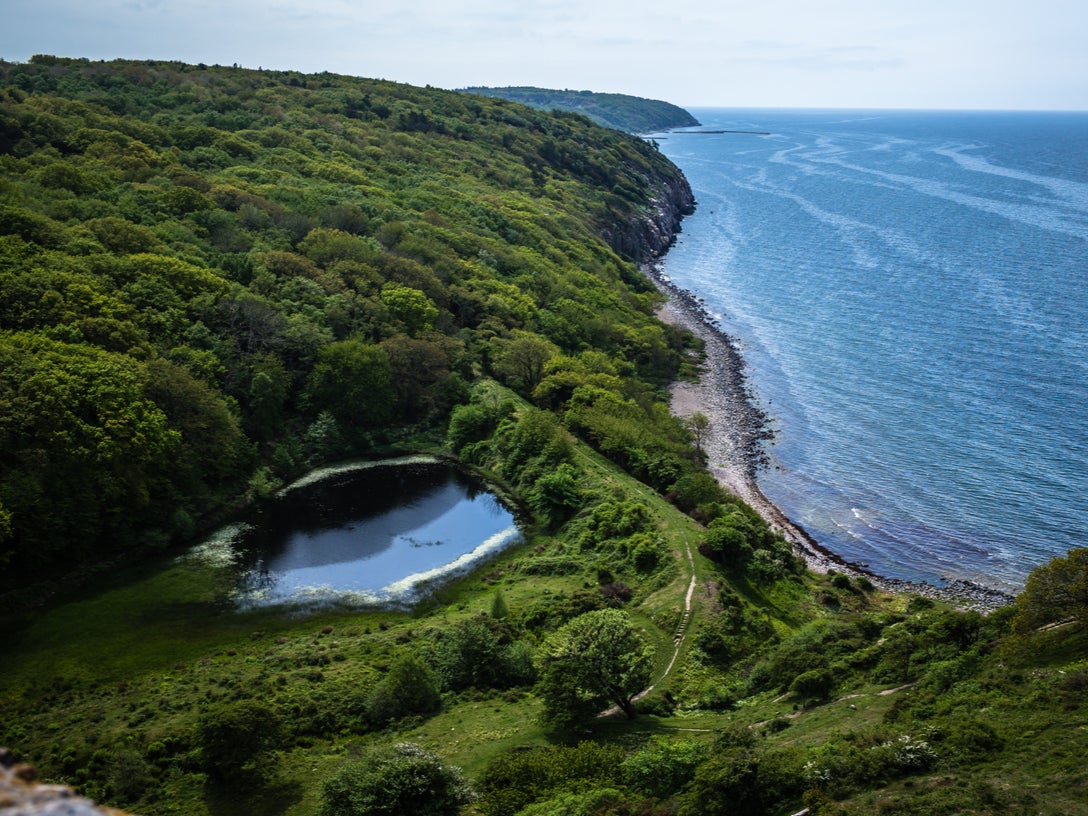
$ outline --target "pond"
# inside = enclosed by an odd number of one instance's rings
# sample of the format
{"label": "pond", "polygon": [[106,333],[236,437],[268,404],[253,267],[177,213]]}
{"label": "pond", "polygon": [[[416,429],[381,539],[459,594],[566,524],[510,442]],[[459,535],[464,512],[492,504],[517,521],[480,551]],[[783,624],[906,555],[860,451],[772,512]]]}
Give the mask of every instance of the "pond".
{"label": "pond", "polygon": [[413,603],[435,585],[473,567],[521,538],[514,514],[480,484],[452,466],[421,457],[375,462],[359,462],[318,471],[291,485],[239,523],[226,526],[193,551],[193,557],[233,565],[237,575],[233,596],[239,608],[292,604],[403,605]]}

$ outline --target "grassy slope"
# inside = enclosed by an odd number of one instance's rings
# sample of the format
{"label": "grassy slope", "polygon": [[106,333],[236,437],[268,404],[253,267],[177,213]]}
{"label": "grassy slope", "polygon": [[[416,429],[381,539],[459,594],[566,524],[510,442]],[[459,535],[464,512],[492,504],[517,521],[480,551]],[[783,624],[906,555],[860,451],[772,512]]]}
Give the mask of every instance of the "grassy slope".
{"label": "grassy slope", "polygon": [[[62,777],[66,755],[104,745],[184,744],[195,717],[209,701],[239,694],[266,696],[280,706],[332,705],[332,699],[368,688],[397,648],[490,607],[495,589],[500,587],[513,615],[544,593],[571,592],[595,580],[591,574],[544,578],[519,574],[518,565],[535,556],[532,540],[444,590],[441,602],[416,613],[326,611],[298,617],[265,613],[241,615],[216,606],[190,567],[173,566],[61,606],[40,617],[5,654],[2,696],[7,739],[41,760],[51,776]],[[1083,814],[1086,773],[1080,763],[1088,719],[1077,697],[1053,692],[1065,669],[1083,655],[1084,636],[1045,634],[1047,644],[1017,658],[1026,665],[1011,673],[995,658],[988,662],[980,685],[996,684],[977,713],[995,723],[1006,743],[1001,754],[853,796],[841,805],[843,812],[1003,812],[977,809],[979,798],[1047,814]],[[366,743],[404,738],[431,747],[475,777],[502,751],[586,737],[550,733],[534,719],[540,705],[524,691],[462,695],[437,716],[390,733],[323,733],[304,738],[277,759],[279,781],[271,788],[227,791],[204,786],[181,757],[162,777],[163,796],[141,802],[141,812],[213,813],[226,806],[233,812],[313,813],[323,777]],[[786,718],[791,726],[762,739],[767,747],[819,745],[833,734],[858,734],[879,726],[899,699],[919,692],[907,689],[888,694],[890,686],[860,682],[835,701],[798,712],[795,700],[775,692],[759,693],[731,712],[682,711],[670,716],[643,716],[631,723],[621,718],[587,724],[594,738],[627,742],[654,735],[710,742],[719,729]],[[579,445],[595,487],[647,500],[676,560],[672,579],[660,589],[642,588],[633,612],[657,648],[659,669],[672,653],[672,634],[688,581],[683,550],[696,532],[693,522],[634,480]],[[824,580],[809,575],[803,584],[788,583],[763,599],[780,629],[790,631],[810,616],[839,615],[811,602],[811,589]],[[672,675],[657,689],[685,700],[688,688],[719,676],[693,657],[690,635]],[[977,705],[979,680],[941,696],[947,706]],[[700,586],[723,580],[716,567],[696,555]],[[709,592],[697,592],[694,631],[705,623]],[[872,609],[902,608],[905,599],[883,596],[868,602]]]}
{"label": "grassy slope", "polygon": [[[224,607],[198,566],[174,562],[117,578],[117,584],[44,612],[4,649],[0,691],[6,738],[29,756],[38,756],[46,772],[57,776],[66,755],[97,744],[122,744],[134,737],[141,746],[184,736],[205,703],[231,695],[231,689],[268,690],[281,705],[369,688],[376,677],[375,666],[387,660],[399,643],[489,609],[495,589],[499,587],[514,614],[544,593],[572,592],[595,580],[590,574],[546,578],[518,575],[517,562],[533,556],[534,541],[505,552],[498,561],[442,590],[442,602],[418,614],[327,610],[298,617],[266,612],[241,614]],[[397,735],[432,747],[473,773],[504,748],[548,742],[547,732],[533,719],[539,704],[523,693],[458,703],[432,719]],[[290,751],[280,761],[283,776],[293,778],[296,769],[318,768],[298,778],[300,801],[285,812],[311,813],[324,768],[331,768],[359,741],[389,739],[383,732],[369,737],[331,735]],[[629,492],[654,502],[663,532],[673,541],[685,540],[693,523],[636,481],[582,447],[579,453],[596,464],[589,472],[603,490]],[[670,622],[686,578],[679,575],[635,615],[658,650],[658,665],[666,663],[672,649],[671,631],[654,625],[658,618]],[[145,812],[205,812],[200,786],[183,778],[169,780],[161,803],[144,806]],[[495,582],[485,576],[502,568],[504,576]],[[320,665],[321,680],[313,681],[311,665]]]}
{"label": "grassy slope", "polygon": [[[313,813],[324,777],[366,744],[413,738],[477,775],[507,749],[569,742],[590,735],[634,748],[648,735],[710,743],[729,726],[752,727],[764,750],[860,752],[905,732],[933,742],[939,759],[921,772],[828,790],[843,800],[822,812],[1085,813],[1085,633],[1068,627],[991,647],[984,638],[974,664],[942,649],[942,610],[907,609],[907,599],[845,589],[813,574],[769,583],[725,573],[698,554],[694,618],[671,673],[646,704],[661,715],[590,722],[574,733],[550,733],[534,718],[540,705],[527,690],[451,694],[441,715],[376,732],[360,726],[356,710],[392,660],[406,649],[427,652],[439,631],[486,610],[500,587],[515,618],[542,599],[595,591],[599,558],[574,549],[572,527],[541,535],[445,589],[434,603],[410,613],[327,610],[307,615],[233,612],[220,602],[215,583],[199,566],[170,562],[129,572],[6,631],[0,650],[0,739],[41,764],[43,773],[144,813]],[[52,133],[82,175],[65,175],[57,146],[22,147],[3,158],[5,215],[22,233],[4,244],[11,267],[31,283],[45,270],[61,281],[70,273],[102,297],[114,297],[109,276],[127,274],[131,260],[82,230],[81,199],[62,185],[102,184],[103,201],[148,229],[132,240],[156,242],[157,250],[228,279],[245,259],[269,310],[331,333],[338,296],[348,289],[363,315],[347,328],[384,337],[405,329],[380,311],[375,287],[409,270],[443,307],[439,321],[474,350],[467,367],[482,370],[487,343],[523,323],[561,341],[577,325],[545,324],[550,303],[585,299],[630,323],[621,331],[592,340],[626,344],[623,355],[664,351],[650,342],[652,295],[639,289],[609,292],[631,270],[595,239],[590,224],[644,204],[625,170],[609,195],[587,197],[600,167],[578,163],[582,122],[551,119],[500,103],[451,102],[437,92],[375,83],[363,89],[336,77],[195,73],[168,120],[139,132],[154,146],[155,158],[112,136],[78,129],[84,119],[137,130],[142,126],[105,107],[125,97],[103,94],[82,106],[9,90],[6,103],[21,116],[32,108],[42,121],[19,120],[20,135]],[[587,493],[645,503],[672,557],[649,575],[615,567],[636,592],[629,610],[656,648],[657,667],[667,665],[689,578],[686,549],[697,546],[704,531],[654,491],[575,439],[572,455]],[[266,785],[215,786],[202,774],[194,724],[212,702],[265,700],[292,725],[276,756],[277,777]],[[839,682],[831,702],[804,710],[778,684],[752,684],[813,621],[872,628],[855,654],[828,658]],[[332,201],[351,199],[369,219],[346,246],[365,246],[365,269],[339,281],[318,249],[303,242]],[[729,587],[764,634],[727,662],[709,658],[699,644],[722,625],[720,587]],[[112,303],[117,332],[100,342],[120,344],[135,336],[133,360],[186,348],[187,340],[156,336],[155,309],[137,309],[134,303]],[[219,362],[234,367],[223,404],[238,399],[247,429],[256,415],[246,401],[257,356],[234,350],[226,330],[216,336]],[[31,309],[42,300],[31,286],[16,303],[28,330],[72,338],[71,328]],[[996,731],[1001,747],[969,751],[952,743],[966,720],[981,720]],[[250,206],[229,209],[179,193],[202,171],[224,200],[245,191]],[[447,284],[455,284],[466,309],[487,303],[507,316],[459,327]],[[522,567],[554,551],[577,559],[581,571],[566,575],[528,574]],[[435,108],[467,104],[481,139],[410,128],[457,127],[460,112]],[[698,703],[721,689],[743,697],[732,711],[714,712]],[[173,308],[191,317],[214,316],[206,291]],[[266,273],[285,260],[306,272],[275,288]],[[361,104],[390,109],[348,121],[335,112],[346,102]],[[202,93],[221,107],[215,128],[199,123]],[[295,403],[299,425],[277,430],[281,439],[302,439],[309,417]],[[296,359],[291,400],[300,402],[308,369]],[[182,68],[136,64],[131,72],[137,79]],[[319,156],[317,144],[335,134],[340,157]],[[109,66],[75,66],[98,80],[109,79]],[[469,235],[452,228],[457,218],[485,225]],[[799,810],[799,794],[774,805],[782,814]],[[231,111],[240,118],[241,145],[229,136]],[[126,104],[138,107],[142,85],[134,80]],[[444,269],[440,286],[416,267]],[[894,644],[910,646],[910,658],[895,662]],[[514,135],[513,153],[501,149],[503,129]],[[100,145],[97,152],[77,153],[87,138]],[[575,337],[562,350],[574,355],[585,338]],[[833,639],[807,654],[832,653]],[[55,78],[60,68],[26,69]],[[618,141],[611,147],[626,156],[633,147]],[[647,399],[632,378],[623,387]],[[234,96],[254,107],[239,114]],[[500,200],[489,185],[510,187]],[[236,93],[214,91],[220,79]],[[914,688],[880,694],[916,680]],[[994,622],[993,639],[1007,634]]]}

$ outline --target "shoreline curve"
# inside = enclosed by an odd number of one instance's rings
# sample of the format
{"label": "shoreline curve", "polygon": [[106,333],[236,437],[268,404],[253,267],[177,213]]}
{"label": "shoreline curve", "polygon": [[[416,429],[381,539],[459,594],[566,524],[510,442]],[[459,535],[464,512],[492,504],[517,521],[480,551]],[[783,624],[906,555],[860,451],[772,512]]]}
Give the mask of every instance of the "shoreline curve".
{"label": "shoreline curve", "polygon": [[710,419],[711,435],[704,445],[710,472],[728,490],[752,506],[772,529],[782,535],[813,572],[826,573],[832,570],[866,578],[885,591],[910,593],[948,602],[960,607],[988,611],[1011,604],[1015,597],[996,589],[965,580],[955,580],[943,587],[879,575],[858,564],[846,560],[821,545],[807,530],[792,520],[764,494],[758,483],[758,472],[770,462],[763,446],[773,437],[767,415],[757,406],[747,381],[746,364],[734,338],[722,331],[697,295],[670,282],[657,261],[641,265],[642,271],[668,299],[656,314],[661,321],[687,329],[704,343],[705,356],[698,382],[677,381],[670,388],[672,413],[685,418],[699,411]]}

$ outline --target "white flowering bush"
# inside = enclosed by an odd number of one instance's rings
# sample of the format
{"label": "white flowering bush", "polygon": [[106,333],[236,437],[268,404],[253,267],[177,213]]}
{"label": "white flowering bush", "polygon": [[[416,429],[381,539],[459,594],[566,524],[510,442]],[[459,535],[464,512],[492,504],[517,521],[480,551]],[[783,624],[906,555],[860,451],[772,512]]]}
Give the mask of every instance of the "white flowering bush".
{"label": "white flowering bush", "polygon": [[884,744],[892,750],[895,764],[900,770],[909,772],[925,770],[933,766],[937,759],[937,754],[926,741],[907,735],[902,735],[895,740]]}

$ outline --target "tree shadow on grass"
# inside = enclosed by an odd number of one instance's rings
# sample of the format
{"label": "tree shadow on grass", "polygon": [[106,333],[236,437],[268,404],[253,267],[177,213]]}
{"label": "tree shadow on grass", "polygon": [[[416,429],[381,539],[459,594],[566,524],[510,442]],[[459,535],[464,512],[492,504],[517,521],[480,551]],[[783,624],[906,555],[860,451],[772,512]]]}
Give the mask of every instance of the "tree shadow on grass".
{"label": "tree shadow on grass", "polygon": [[211,816],[266,816],[283,813],[303,798],[303,786],[299,781],[269,780],[258,775],[244,774],[235,779],[221,780],[210,780],[205,784],[204,798]]}

